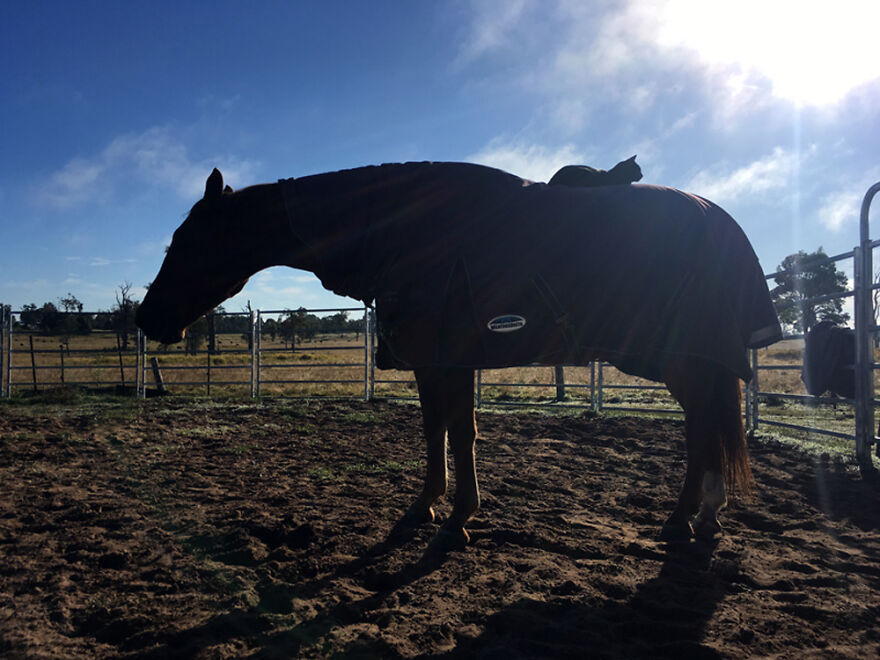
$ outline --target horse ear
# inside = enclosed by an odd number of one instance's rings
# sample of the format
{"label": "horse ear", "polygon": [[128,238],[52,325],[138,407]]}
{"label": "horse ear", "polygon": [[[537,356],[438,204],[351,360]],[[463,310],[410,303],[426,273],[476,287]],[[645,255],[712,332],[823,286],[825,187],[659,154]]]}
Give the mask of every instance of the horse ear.
{"label": "horse ear", "polygon": [[221,172],[215,167],[209,176],[206,182],[205,197],[207,199],[212,198],[217,199],[221,196],[223,189],[223,178]]}

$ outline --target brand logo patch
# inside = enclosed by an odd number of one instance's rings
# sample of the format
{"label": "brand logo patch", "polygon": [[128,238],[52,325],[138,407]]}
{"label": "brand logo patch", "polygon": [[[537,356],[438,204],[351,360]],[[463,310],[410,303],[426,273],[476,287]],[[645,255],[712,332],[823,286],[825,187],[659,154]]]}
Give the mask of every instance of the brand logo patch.
{"label": "brand logo patch", "polygon": [[504,333],[513,332],[518,330],[525,326],[526,320],[523,316],[509,314],[496,317],[492,319],[488,322],[488,328],[494,332]]}

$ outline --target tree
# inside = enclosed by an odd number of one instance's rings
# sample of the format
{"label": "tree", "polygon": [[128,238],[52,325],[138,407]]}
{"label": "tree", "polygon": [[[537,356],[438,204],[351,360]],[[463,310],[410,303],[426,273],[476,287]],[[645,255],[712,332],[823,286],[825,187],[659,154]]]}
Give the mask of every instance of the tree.
{"label": "tree", "polygon": [[65,314],[61,324],[61,334],[65,335],[65,341],[68,345],[69,351],[69,336],[75,334],[87,334],[91,332],[91,316],[82,313],[83,309],[83,303],[78,300],[72,293],[68,292],[66,297],[60,298],[59,302]]}
{"label": "tree", "polygon": [[248,299],[246,307],[242,310],[248,314],[247,329],[242,333],[242,337],[247,343],[248,350],[252,351],[254,347],[253,345],[254,339],[250,321],[253,314],[253,309],[249,300]]}
{"label": "tree", "polygon": [[314,314],[309,314],[303,306],[295,310],[285,310],[285,318],[279,325],[280,333],[284,342],[289,342],[291,346],[291,350],[295,350],[297,336],[301,340],[312,339],[318,332],[320,328],[320,320]]}
{"label": "tree", "polygon": [[838,324],[845,324],[849,319],[849,315],[842,311],[843,298],[837,298],[815,302],[807,302],[811,299],[828,294],[841,294],[846,292],[848,280],[846,274],[837,269],[836,263],[826,261],[827,255],[820,246],[815,253],[798,252],[785,257],[779,267],[780,273],[774,277],[777,286],[771,290],[771,297],[776,305],[780,321],[798,332],[804,332],[814,326],[817,322],[825,320]]}
{"label": "tree", "polygon": [[119,291],[116,294],[116,305],[111,311],[111,322],[112,328],[120,340],[122,350],[128,350],[128,345],[129,335],[133,335],[136,333],[135,316],[139,303],[131,298],[129,294],[132,286],[130,282],[125,282],[118,286]]}
{"label": "tree", "polygon": [[65,312],[74,313],[81,313],[83,309],[83,305],[72,293],[68,292],[66,297],[58,299]]}
{"label": "tree", "polygon": [[184,346],[185,354],[192,355],[196,355],[199,349],[204,342],[210,331],[209,324],[209,315],[201,317],[187,328],[184,338]]}

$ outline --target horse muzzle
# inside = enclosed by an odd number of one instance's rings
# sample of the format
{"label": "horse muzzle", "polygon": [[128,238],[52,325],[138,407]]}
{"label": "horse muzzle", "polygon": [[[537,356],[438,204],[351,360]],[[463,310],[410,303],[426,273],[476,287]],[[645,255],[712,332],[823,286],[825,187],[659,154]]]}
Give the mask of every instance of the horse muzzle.
{"label": "horse muzzle", "polygon": [[152,312],[142,304],[136,314],[135,321],[137,325],[149,339],[165,344],[172,344],[181,341],[184,337],[185,331],[180,325],[173,322],[168,315]]}

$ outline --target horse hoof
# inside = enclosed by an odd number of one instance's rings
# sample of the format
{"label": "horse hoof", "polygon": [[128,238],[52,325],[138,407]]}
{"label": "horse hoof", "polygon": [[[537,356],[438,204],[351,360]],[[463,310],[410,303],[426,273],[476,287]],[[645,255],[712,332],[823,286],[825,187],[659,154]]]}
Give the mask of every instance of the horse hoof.
{"label": "horse hoof", "polygon": [[436,552],[460,551],[465,549],[470,539],[468,534],[462,527],[456,530],[452,530],[442,527],[437,533],[430,544],[429,549]]}
{"label": "horse hoof", "polygon": [[717,520],[703,520],[697,519],[694,524],[694,534],[696,538],[702,541],[712,541],[717,537],[723,535],[723,528]]}
{"label": "horse hoof", "polygon": [[660,534],[660,541],[668,543],[681,543],[690,541],[694,536],[694,531],[689,523],[682,524],[678,523],[667,523],[662,526]]}
{"label": "horse hoof", "polygon": [[403,515],[396,526],[401,526],[413,528],[434,522],[435,516],[433,509],[430,507],[423,507],[413,504]]}

